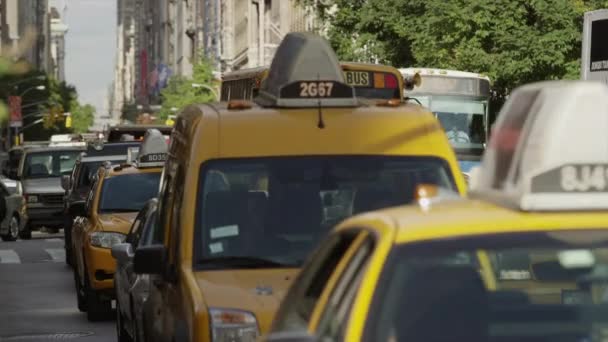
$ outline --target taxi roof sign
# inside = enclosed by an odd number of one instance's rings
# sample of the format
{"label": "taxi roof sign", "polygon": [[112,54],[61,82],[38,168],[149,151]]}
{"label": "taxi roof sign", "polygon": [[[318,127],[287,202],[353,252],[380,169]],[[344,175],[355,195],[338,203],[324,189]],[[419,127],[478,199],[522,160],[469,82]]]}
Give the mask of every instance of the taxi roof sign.
{"label": "taxi roof sign", "polygon": [[322,37],[313,33],[295,32],[287,34],[278,47],[268,72],[268,76],[263,82],[256,101],[262,105],[282,107],[315,107],[319,106],[350,107],[358,105],[355,95],[354,88],[346,84],[341,66],[335,53],[327,41]]}
{"label": "taxi roof sign", "polygon": [[523,86],[513,91],[498,116],[493,134],[480,166],[470,183],[472,196],[489,197],[525,210],[534,211],[592,210],[608,209],[608,140],[605,135],[608,124],[608,86],[599,82],[577,81],[548,81]]}
{"label": "taxi roof sign", "polygon": [[135,165],[139,168],[148,167],[162,167],[167,159],[168,147],[165,136],[157,129],[148,129],[145,134],[141,146],[138,151]]}

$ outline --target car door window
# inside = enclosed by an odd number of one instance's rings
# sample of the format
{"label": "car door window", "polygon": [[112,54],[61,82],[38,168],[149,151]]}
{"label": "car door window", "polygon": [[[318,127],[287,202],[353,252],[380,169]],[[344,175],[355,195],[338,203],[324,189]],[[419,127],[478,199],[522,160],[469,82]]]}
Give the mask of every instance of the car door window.
{"label": "car door window", "polygon": [[338,278],[334,280],[334,286],[326,288],[326,292],[322,295],[328,297],[324,306],[316,309],[321,311],[318,325],[316,328],[317,334],[322,337],[323,341],[335,341],[342,340],[348,320],[348,315],[352,306],[353,302],[374,249],[375,241],[371,234],[361,234],[357,240],[362,240],[358,243],[353,243],[354,250],[351,249],[345,258],[348,258],[342,272],[337,275]]}
{"label": "car door window", "polygon": [[294,282],[295,285],[291,288],[282,304],[273,327],[273,331],[293,331],[306,330],[310,321],[313,311],[319,300],[326,285],[330,279],[333,272],[356,239],[360,232],[356,231],[347,231],[330,236],[318,249],[317,253],[314,253],[312,258],[307,264]]}

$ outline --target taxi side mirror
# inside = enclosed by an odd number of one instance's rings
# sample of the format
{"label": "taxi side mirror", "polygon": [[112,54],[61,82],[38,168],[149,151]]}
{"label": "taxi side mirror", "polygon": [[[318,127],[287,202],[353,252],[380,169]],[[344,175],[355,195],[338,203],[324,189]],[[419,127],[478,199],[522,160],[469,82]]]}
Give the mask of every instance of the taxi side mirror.
{"label": "taxi side mirror", "polygon": [[61,185],[63,189],[67,191],[70,187],[70,182],[71,176],[69,175],[63,175],[61,179]]}
{"label": "taxi side mirror", "polygon": [[320,342],[321,340],[319,337],[311,335],[306,332],[277,332],[266,336],[266,337],[261,339],[262,341],[267,342]]}
{"label": "taxi side mirror", "polygon": [[80,216],[82,217],[86,216],[86,206],[85,201],[78,201],[73,203],[72,203],[69,208],[69,212],[73,218],[74,217]]}
{"label": "taxi side mirror", "polygon": [[130,261],[133,257],[134,256],[133,251],[132,245],[129,243],[121,243],[119,244],[113,245],[111,251],[112,257],[113,257],[120,263],[125,263]]}
{"label": "taxi side mirror", "polygon": [[142,246],[136,249],[133,261],[133,269],[136,274],[149,274],[160,275],[164,273],[166,260],[166,253],[167,255],[166,246],[157,244],[156,245]]}

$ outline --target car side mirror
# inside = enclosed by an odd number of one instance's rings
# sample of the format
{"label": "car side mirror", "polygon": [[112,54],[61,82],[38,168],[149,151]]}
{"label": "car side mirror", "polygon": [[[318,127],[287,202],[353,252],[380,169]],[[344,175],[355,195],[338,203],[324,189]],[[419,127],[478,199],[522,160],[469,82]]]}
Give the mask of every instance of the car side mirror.
{"label": "car side mirror", "polygon": [[164,273],[166,260],[166,253],[167,255],[166,246],[157,244],[155,245],[137,247],[133,260],[133,269],[136,274],[150,274],[159,275]]}
{"label": "car side mirror", "polygon": [[267,342],[320,342],[321,340],[319,337],[311,335],[307,332],[276,332],[266,336],[261,339],[262,341]]}
{"label": "car side mirror", "polygon": [[69,175],[63,175],[61,179],[61,185],[63,189],[67,191],[70,187],[70,182],[71,176]]}
{"label": "car side mirror", "polygon": [[85,201],[77,201],[72,204],[69,208],[69,212],[72,216],[73,217],[81,216],[82,217],[87,216],[86,208],[86,204]]}
{"label": "car side mirror", "polygon": [[17,169],[13,168],[9,168],[8,173],[8,178],[15,180],[19,180],[20,177],[19,177]]}
{"label": "car side mirror", "polygon": [[132,245],[129,243],[121,243],[119,244],[113,245],[111,250],[111,254],[117,261],[121,263],[125,263],[131,260],[134,257]]}

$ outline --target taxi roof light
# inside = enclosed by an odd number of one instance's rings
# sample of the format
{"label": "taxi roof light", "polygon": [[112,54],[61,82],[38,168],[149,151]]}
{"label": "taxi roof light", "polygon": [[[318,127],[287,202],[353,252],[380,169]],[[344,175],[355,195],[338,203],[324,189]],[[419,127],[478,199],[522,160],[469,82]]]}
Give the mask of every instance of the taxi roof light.
{"label": "taxi roof light", "polygon": [[472,196],[483,197],[528,211],[592,210],[608,209],[608,142],[605,138],[605,129],[608,125],[608,85],[597,82],[579,81],[546,81],[523,86],[513,91],[499,113],[494,132],[479,169],[471,180],[470,187]]}
{"label": "taxi roof light", "polygon": [[157,129],[148,129],[146,132],[137,156],[135,164],[138,168],[149,167],[162,167],[167,159],[168,145],[165,136]]}
{"label": "taxi roof light", "polygon": [[309,108],[323,107],[354,107],[360,105],[355,95],[354,88],[345,82],[342,68],[333,49],[323,37],[312,33],[302,32],[292,32],[287,34],[278,47],[268,72],[268,76],[262,84],[258,95],[254,100],[262,106]]}

